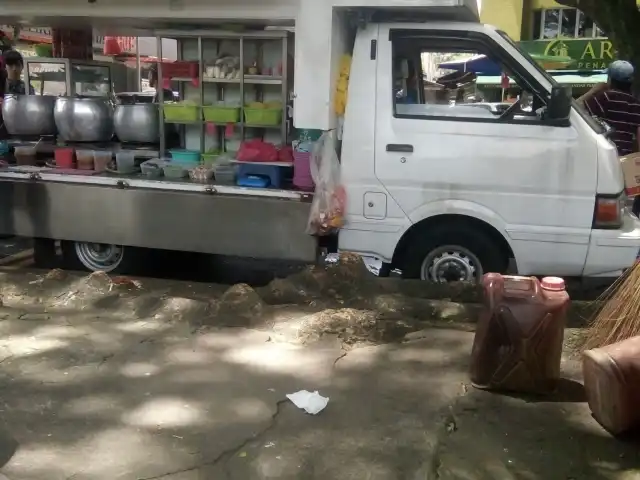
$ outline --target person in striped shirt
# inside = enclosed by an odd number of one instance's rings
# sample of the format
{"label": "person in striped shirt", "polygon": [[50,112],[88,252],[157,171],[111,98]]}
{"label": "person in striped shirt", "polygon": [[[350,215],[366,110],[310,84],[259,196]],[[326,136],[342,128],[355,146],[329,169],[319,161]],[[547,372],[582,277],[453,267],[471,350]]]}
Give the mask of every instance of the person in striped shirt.
{"label": "person in striped shirt", "polygon": [[599,84],[577,100],[588,110],[591,115],[604,121],[613,129],[609,137],[616,146],[621,157],[640,150],[640,100],[633,96],[632,91],[634,76],[634,68],[628,61],[618,60],[611,63],[608,70],[608,82]]}

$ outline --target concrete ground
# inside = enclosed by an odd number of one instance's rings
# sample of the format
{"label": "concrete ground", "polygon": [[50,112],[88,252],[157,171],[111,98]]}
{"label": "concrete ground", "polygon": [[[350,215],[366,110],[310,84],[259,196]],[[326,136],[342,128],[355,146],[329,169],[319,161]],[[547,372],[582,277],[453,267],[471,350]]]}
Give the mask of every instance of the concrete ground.
{"label": "concrete ground", "polygon": [[[49,276],[11,274],[0,277],[4,306],[0,310],[0,457],[1,473],[11,480],[257,480],[268,479],[473,480],[496,479],[592,480],[640,478],[640,454],[637,444],[611,439],[590,417],[579,380],[579,365],[569,352],[562,367],[567,380],[553,399],[525,399],[477,391],[469,386],[466,373],[473,334],[447,320],[455,306],[447,303],[437,305],[422,315],[435,317],[425,324],[411,322],[413,306],[377,296],[372,308],[336,293],[338,305],[317,305],[317,298],[304,305],[267,305],[248,286],[223,287],[143,281],[142,286],[127,279],[77,278],[54,272]],[[317,416],[308,415],[289,402],[285,395],[302,389],[315,390],[330,398],[327,408]],[[381,343],[384,334],[370,332],[394,318],[393,343]]]}

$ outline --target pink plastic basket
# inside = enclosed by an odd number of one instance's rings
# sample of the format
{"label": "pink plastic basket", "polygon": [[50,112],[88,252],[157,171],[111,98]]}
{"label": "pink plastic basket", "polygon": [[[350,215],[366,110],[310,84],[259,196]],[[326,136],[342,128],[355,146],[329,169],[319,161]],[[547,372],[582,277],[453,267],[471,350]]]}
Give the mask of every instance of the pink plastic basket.
{"label": "pink plastic basket", "polygon": [[308,191],[313,191],[315,187],[310,168],[311,154],[310,152],[300,152],[294,151],[293,155],[294,161],[294,171],[293,182],[294,186],[301,190]]}

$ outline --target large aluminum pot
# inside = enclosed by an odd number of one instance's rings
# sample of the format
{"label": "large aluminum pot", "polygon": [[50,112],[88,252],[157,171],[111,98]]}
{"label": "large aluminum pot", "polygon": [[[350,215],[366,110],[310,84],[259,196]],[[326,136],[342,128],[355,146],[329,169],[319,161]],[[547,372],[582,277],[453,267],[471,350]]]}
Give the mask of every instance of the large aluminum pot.
{"label": "large aluminum pot", "polygon": [[114,132],[113,120],[114,108],[110,99],[99,97],[58,97],[55,103],[54,112],[54,119],[61,139],[68,142],[106,142],[112,139]]}
{"label": "large aluminum pot", "polygon": [[2,118],[8,133],[12,135],[21,136],[44,136],[56,134],[56,125],[54,119],[54,107],[57,96],[22,95],[6,94],[2,106]]}
{"label": "large aluminum pot", "polygon": [[116,107],[114,117],[114,124],[116,135],[121,142],[144,143],[155,143],[159,141],[159,113],[157,104],[147,103],[136,103],[134,104],[121,104]]}

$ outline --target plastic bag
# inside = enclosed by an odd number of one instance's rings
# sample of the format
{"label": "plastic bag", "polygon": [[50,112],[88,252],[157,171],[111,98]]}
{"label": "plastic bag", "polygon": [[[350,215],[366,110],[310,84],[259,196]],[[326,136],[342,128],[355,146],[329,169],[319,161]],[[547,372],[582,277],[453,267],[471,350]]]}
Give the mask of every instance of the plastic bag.
{"label": "plastic bag", "polygon": [[243,142],[242,143],[237,154],[237,160],[247,162],[278,162],[278,149],[273,144],[261,141],[261,140],[256,139]]}
{"label": "plastic bag", "polygon": [[315,191],[307,227],[307,233],[313,235],[324,236],[336,233],[344,224],[344,218],[346,202],[346,192],[340,178],[340,164],[333,145],[333,140],[329,132],[324,132],[314,146],[311,158],[310,166],[312,176],[315,183]]}
{"label": "plastic bag", "polygon": [[278,155],[278,161],[281,162],[289,163],[293,163],[294,160],[293,155],[293,148],[290,146],[284,146],[279,150]]}

